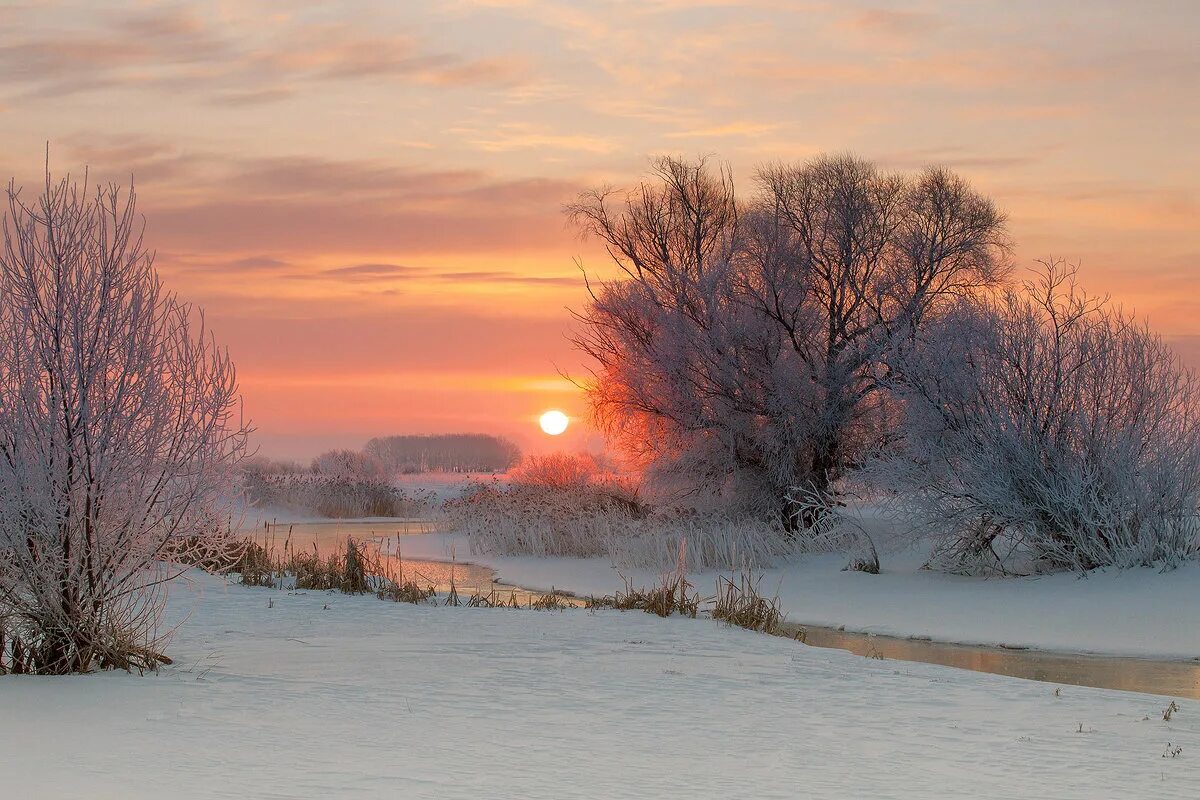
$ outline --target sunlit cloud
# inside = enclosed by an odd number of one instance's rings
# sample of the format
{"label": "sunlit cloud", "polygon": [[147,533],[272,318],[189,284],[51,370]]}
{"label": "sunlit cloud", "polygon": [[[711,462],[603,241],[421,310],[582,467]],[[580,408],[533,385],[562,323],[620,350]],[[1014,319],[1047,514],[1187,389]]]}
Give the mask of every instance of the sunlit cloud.
{"label": "sunlit cloud", "polygon": [[943,21],[934,14],[919,11],[872,8],[857,13],[839,23],[840,28],[860,33],[895,44],[910,44],[914,40],[932,33],[941,27]]}

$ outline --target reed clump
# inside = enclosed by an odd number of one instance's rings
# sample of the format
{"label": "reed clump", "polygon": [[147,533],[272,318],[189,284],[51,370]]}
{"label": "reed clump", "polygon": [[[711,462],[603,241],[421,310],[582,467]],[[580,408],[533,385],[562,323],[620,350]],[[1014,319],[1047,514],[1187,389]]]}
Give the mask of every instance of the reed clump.
{"label": "reed clump", "polygon": [[770,632],[774,631],[783,619],[778,597],[768,598],[761,595],[758,589],[759,579],[755,578],[750,570],[744,570],[737,579],[721,575],[717,580],[717,589],[711,614],[714,619],[753,631]]}
{"label": "reed clump", "polygon": [[348,536],[345,548],[323,556],[314,542],[313,551],[285,550],[285,556],[290,555],[282,569],[294,577],[294,588],[312,590],[333,590],[348,594],[363,594],[374,590],[385,572],[378,553],[368,551],[365,545]]}
{"label": "reed clump", "polygon": [[253,542],[246,542],[244,547],[238,559],[226,572],[239,574],[242,585],[274,588],[277,584],[276,575],[278,571],[271,556],[263,545]]}
{"label": "reed clump", "polygon": [[414,581],[399,582],[392,580],[388,580],[376,590],[376,595],[382,600],[390,600],[394,602],[404,602],[414,604],[420,604],[429,601],[435,597],[437,591],[431,586],[422,586]]}
{"label": "reed clump", "polygon": [[531,610],[544,611],[549,610],[556,611],[560,611],[570,607],[570,603],[565,599],[566,596],[558,593],[553,588],[549,594],[541,595],[535,599],[531,598],[529,607]]}
{"label": "reed clump", "polygon": [[668,617],[675,613],[694,618],[697,616],[701,600],[684,574],[670,573],[664,576],[659,584],[649,589],[635,587],[629,579],[624,579],[625,587],[610,598],[592,598],[588,600],[590,608],[609,607],[624,611],[629,610],[641,610],[662,617]]}
{"label": "reed clump", "polygon": [[217,574],[236,574],[241,585],[271,588],[289,588],[318,591],[336,591],[347,594],[375,593],[378,598],[400,602],[418,603],[430,601],[437,594],[433,586],[404,578],[402,561],[398,571],[391,569],[388,561],[376,548],[347,536],[345,546],[329,553],[323,553],[315,542],[311,550],[294,548],[290,532],[279,551],[273,540],[262,544],[252,541],[242,542],[237,560]]}

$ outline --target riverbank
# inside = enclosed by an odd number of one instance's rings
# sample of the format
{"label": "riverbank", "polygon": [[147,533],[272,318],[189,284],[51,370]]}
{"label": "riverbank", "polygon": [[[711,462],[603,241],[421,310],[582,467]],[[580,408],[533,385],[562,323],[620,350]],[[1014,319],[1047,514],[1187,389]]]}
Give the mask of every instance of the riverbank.
{"label": "riverbank", "polygon": [[[945,642],[1027,648],[1053,651],[1165,659],[1200,658],[1200,563],[1165,572],[1150,568],[1012,578],[958,577],[921,569],[926,554],[917,547],[888,549],[879,575],[841,571],[847,560],[844,555],[807,555],[790,564],[762,572],[760,588],[766,594],[778,593],[783,610],[791,622],[903,637],[925,638]],[[453,533],[404,538],[401,551],[410,557],[469,560],[495,568],[501,580],[537,588],[561,587],[582,594],[609,594],[621,586],[621,575],[647,586],[658,577],[648,570],[618,570],[606,559],[508,557],[472,554],[466,538]],[[690,576],[702,593],[715,586],[716,572]]]}
{"label": "riverbank", "polygon": [[291,593],[237,586],[210,575],[194,574],[190,586],[176,586],[168,608],[174,621],[185,621],[168,650],[176,663],[148,677],[114,673],[56,678],[13,676],[0,680],[0,774],[13,797],[174,798],[407,796],[424,798],[767,797],[992,798],[1189,797],[1200,776],[1200,702],[1183,700],[1170,721],[1162,720],[1163,698],[1119,692],[1048,685],[934,666],[867,659],[696,620],[607,611],[544,612],[416,606],[322,592]]}

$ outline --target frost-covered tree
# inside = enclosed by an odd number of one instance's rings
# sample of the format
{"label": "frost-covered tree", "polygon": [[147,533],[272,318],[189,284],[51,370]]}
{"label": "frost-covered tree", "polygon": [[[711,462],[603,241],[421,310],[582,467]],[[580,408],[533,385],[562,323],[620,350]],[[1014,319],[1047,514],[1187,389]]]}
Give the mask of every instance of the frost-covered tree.
{"label": "frost-covered tree", "polygon": [[247,429],[241,420],[234,365],[205,328],[202,315],[165,290],[142,243],[132,186],[126,193],[114,185],[93,190],[67,179],[52,183],[48,172],[43,194],[29,201],[10,183],[0,256],[0,671],[77,672],[97,667],[144,668],[163,662],[159,625],[165,585],[195,559],[223,552],[227,527],[221,503],[230,500],[231,471],[244,452]]}
{"label": "frost-covered tree", "polygon": [[1144,325],[1078,288],[1073,267],[1049,261],[1034,279],[993,299],[962,302],[923,331],[920,345],[909,352],[901,392],[906,401],[905,437],[897,448],[867,470],[878,485],[898,490],[919,531],[936,535],[935,565],[960,571],[1084,569],[1175,562],[1200,550],[1200,386],[1167,345]]}
{"label": "frost-covered tree", "polygon": [[623,278],[595,286],[576,343],[595,363],[589,394],[596,418],[656,475],[681,479],[693,489],[715,490],[749,509],[781,511],[789,525],[795,524],[787,498],[795,486],[825,498],[833,482],[885,433],[891,409],[881,389],[896,353],[907,347],[923,323],[957,297],[995,284],[1005,271],[1004,218],[991,203],[947,170],[931,169],[912,177],[888,174],[869,162],[842,155],[761,169],[751,201],[739,203],[730,174],[707,163],[665,158],[655,162],[652,180],[625,194],[607,188],[587,193],[567,210],[583,231],[604,241]]}
{"label": "frost-covered tree", "polygon": [[913,177],[887,174],[870,162],[844,157],[819,157],[799,166],[774,166],[761,170],[759,179],[767,194],[759,203],[782,233],[771,232],[776,245],[755,258],[749,294],[754,309],[783,329],[803,375],[811,441],[796,471],[807,470],[807,485],[819,495],[858,458],[880,412],[880,378],[928,317],[938,314],[952,300],[996,284],[1005,272],[1004,218],[989,200],[973,190],[963,179],[944,169],[931,168]]}

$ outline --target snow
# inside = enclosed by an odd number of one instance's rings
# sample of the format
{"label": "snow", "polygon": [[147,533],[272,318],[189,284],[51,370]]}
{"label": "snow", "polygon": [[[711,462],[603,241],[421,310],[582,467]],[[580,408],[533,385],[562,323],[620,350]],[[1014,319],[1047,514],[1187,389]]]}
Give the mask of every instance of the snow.
{"label": "snow", "polygon": [[[918,547],[884,550],[881,575],[841,571],[848,558],[843,554],[802,556],[791,564],[762,572],[760,590],[769,595],[777,593],[790,622],[906,637],[927,637],[936,641],[1012,646],[1069,652],[1179,659],[1200,658],[1200,564],[1191,563],[1165,573],[1151,568],[1092,572],[1083,577],[1072,573],[1012,578],[956,576],[920,569],[926,554]],[[495,567],[501,580],[529,587],[566,589],[582,595],[609,594],[621,586],[621,574],[641,585],[651,585],[658,575],[645,570],[618,570],[606,559],[537,558],[471,555],[466,538],[452,533],[404,538],[404,557],[448,558],[452,546],[458,558]],[[715,586],[716,572],[690,576],[702,594]]]}
{"label": "snow", "polygon": [[[118,672],[59,678],[0,678],[0,773],[5,797],[174,798],[408,797],[425,798],[756,797],[997,798],[1193,797],[1200,780],[1200,702],[1182,700],[1171,722],[1161,720],[1165,699],[1129,693],[1052,685],[927,665],[873,660],[730,628],[706,620],[662,619],[639,613],[417,607],[324,593],[295,594],[230,585],[212,576],[196,575],[189,586],[174,588],[170,614],[184,621],[169,649],[177,663],[145,678]],[[1184,749],[1177,757],[1163,757],[1169,742]]]}

